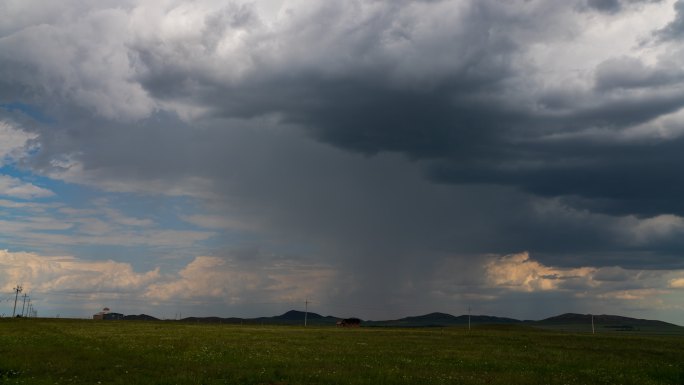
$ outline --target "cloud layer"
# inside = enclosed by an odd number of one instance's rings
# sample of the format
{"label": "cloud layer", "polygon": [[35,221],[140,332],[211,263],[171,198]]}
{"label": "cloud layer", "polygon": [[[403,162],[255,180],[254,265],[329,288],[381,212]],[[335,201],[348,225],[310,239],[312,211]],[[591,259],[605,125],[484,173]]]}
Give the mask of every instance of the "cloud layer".
{"label": "cloud layer", "polygon": [[[130,4],[115,9],[102,5],[65,16],[32,15],[44,24],[17,25],[7,31],[1,45],[12,57],[4,57],[6,100],[17,95],[31,95],[21,101],[38,103],[69,123],[65,131],[42,135],[44,167],[71,170],[53,175],[80,181],[87,179],[116,190],[116,171],[132,175],[118,156],[109,160],[106,153],[138,152],[135,145],[110,132],[102,139],[101,131],[121,130],[117,127],[167,111],[186,119],[215,117],[221,126],[275,123],[296,125],[317,140],[360,153],[398,152],[420,163],[432,180],[445,183],[509,185],[539,196],[573,198],[573,205],[609,213],[642,215],[679,214],[680,117],[678,113],[684,102],[676,42],[642,43],[675,28],[664,2],[568,2],[558,6],[540,2],[414,2],[403,4],[358,1],[343,5],[285,1],[276,15],[265,20],[254,5],[205,1],[187,4],[178,2]],[[160,139],[149,121],[134,130],[142,143]],[[206,133],[171,132],[165,142],[172,147],[189,136],[214,136]],[[161,191],[169,187],[159,166],[152,171]],[[86,111],[113,122],[78,122]],[[619,36],[620,43],[602,53],[596,49]],[[645,25],[642,13],[649,11],[651,25]],[[576,58],[561,55],[570,48]],[[209,180],[225,176],[210,173]],[[668,189],[652,188],[667,183]]]}
{"label": "cloud layer", "polygon": [[[108,260],[96,261],[67,257],[42,256],[34,253],[15,253],[0,249],[1,278],[4,283],[3,291],[10,291],[11,281],[20,284],[31,297],[36,308],[42,307],[47,312],[58,310],[60,305],[75,297],[84,301],[76,312],[82,316],[88,316],[87,311],[112,303],[129,308],[132,312],[155,306],[158,312],[169,315],[178,310],[202,304],[213,306],[202,310],[203,314],[222,314],[228,309],[262,308],[272,312],[298,304],[302,298],[314,298],[313,304],[320,311],[341,315],[359,312],[359,308],[340,302],[339,293],[341,280],[333,267],[277,256],[249,253],[225,258],[198,256],[178,271],[161,274],[159,266],[146,272],[136,272],[130,264]],[[415,282],[413,288],[397,287],[398,292],[406,290],[410,297],[416,289],[432,289],[425,298],[429,304],[444,303],[446,297],[456,296],[476,306],[478,311],[493,311],[515,314],[515,301],[518,292],[533,293],[538,292],[567,295],[571,300],[583,299],[586,309],[617,312],[642,307],[651,311],[660,311],[679,307],[679,303],[672,299],[681,293],[684,270],[675,271],[633,270],[616,267],[557,268],[543,265],[525,253],[497,257],[492,256],[470,268],[470,272],[481,270],[483,275],[466,277],[455,268],[453,258],[431,272],[432,277],[428,283]],[[365,313],[386,314],[393,306],[397,312],[421,311],[412,302],[394,299],[387,304],[376,304],[373,308],[361,307]],[[534,314],[535,318],[546,316],[566,308],[567,304],[551,304]],[[129,296],[135,296],[139,302],[125,302]],[[458,290],[450,292],[449,284],[457,284]]]}

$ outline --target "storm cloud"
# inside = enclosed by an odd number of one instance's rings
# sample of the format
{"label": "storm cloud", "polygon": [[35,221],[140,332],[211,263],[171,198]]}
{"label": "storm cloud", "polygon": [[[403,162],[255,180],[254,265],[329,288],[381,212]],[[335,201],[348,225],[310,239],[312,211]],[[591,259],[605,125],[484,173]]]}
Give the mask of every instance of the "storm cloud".
{"label": "storm cloud", "polygon": [[[523,295],[510,288],[512,265],[535,267],[530,274],[543,276],[527,294],[546,302],[564,294],[578,300],[591,284],[563,278],[562,272],[581,272],[602,283],[622,271],[663,270],[646,290],[676,290],[678,277],[663,271],[681,269],[684,181],[682,177],[684,84],[679,38],[681,1],[351,1],[342,3],[299,0],[229,3],[206,0],[190,2],[66,2],[58,8],[11,2],[1,5],[0,48],[0,135],[9,139],[0,148],[8,175],[0,175],[2,194],[17,201],[60,197],[60,183],[111,197],[86,206],[90,213],[150,250],[151,257],[129,262],[147,272],[162,264],[181,280],[152,283],[158,299],[180,291],[185,275],[205,273],[224,292],[239,298],[239,275],[258,285],[271,287],[256,264],[231,262],[244,248],[260,250],[249,256],[268,266],[282,259],[319,267],[325,274],[311,278],[329,303],[385,303],[393,309],[374,309],[375,314],[393,314],[432,292],[429,303],[460,307],[470,297],[505,306],[504,294]],[[118,238],[100,233],[86,237],[84,212],[63,206],[43,212],[73,226],[51,237],[22,217],[28,212],[13,206],[3,242],[49,255],[50,238],[64,256],[69,238],[90,245],[111,245]],[[187,234],[187,256],[176,264],[157,260],[172,234]],[[111,205],[126,201],[141,212],[126,216]],[[70,251],[84,259],[91,250],[84,247]],[[438,272],[457,265],[449,279]],[[148,246],[143,240],[152,233],[160,236]],[[284,266],[277,275],[295,281]],[[527,259],[502,257],[527,251]],[[601,293],[616,298],[619,287]],[[309,295],[298,287],[290,297]],[[34,237],[18,228],[39,232]],[[466,286],[461,296],[452,291]]]}

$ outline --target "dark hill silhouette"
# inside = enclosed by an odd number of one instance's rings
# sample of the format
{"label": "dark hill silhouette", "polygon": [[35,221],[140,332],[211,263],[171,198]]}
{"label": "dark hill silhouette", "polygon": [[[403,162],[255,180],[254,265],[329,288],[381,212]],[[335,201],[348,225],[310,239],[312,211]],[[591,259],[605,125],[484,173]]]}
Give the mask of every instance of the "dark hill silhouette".
{"label": "dark hill silhouette", "polygon": [[[676,325],[662,321],[632,318],[614,315],[593,315],[593,321],[595,325],[616,324],[649,325],[647,326],[664,326],[671,327]],[[572,324],[576,323],[587,324],[592,322],[592,315],[588,314],[566,313],[564,314],[537,321],[540,324]]]}
{"label": "dark hill silhouette", "polygon": [[187,317],[180,320],[184,322],[205,323],[220,323],[239,324],[244,322],[244,319],[234,317],[224,318],[212,316],[213,317]]}
{"label": "dark hill silhouette", "polygon": [[132,320],[151,321],[156,321],[160,320],[152,316],[144,314],[140,314],[138,315],[127,315],[122,318],[125,320]]}
{"label": "dark hill silhouette", "polygon": [[[445,313],[436,312],[418,316],[414,316],[406,317],[394,320],[376,321],[366,321],[367,326],[382,326],[405,327],[451,326],[460,325],[467,325],[469,321],[468,315],[455,316]],[[516,319],[500,317],[480,315],[473,315],[469,317],[471,325],[492,324],[510,324],[521,323],[522,321]]]}
{"label": "dark hill silhouette", "polygon": [[402,318],[397,321],[414,322],[458,322],[459,318],[447,313],[435,312],[419,316],[411,316]]}
{"label": "dark hill silhouette", "polygon": [[[289,320],[287,321],[295,320],[299,321],[300,320],[304,320],[305,316],[305,312],[295,310],[291,310],[281,315],[272,317],[267,317],[276,320]],[[313,320],[325,318],[321,315],[316,313],[308,312],[307,317],[308,320]]]}
{"label": "dark hill silhouette", "polygon": [[[572,331],[591,331],[591,314],[567,313],[537,321],[523,321],[511,318],[482,315],[470,315],[470,324],[475,326],[480,325],[511,325],[520,324],[538,327]],[[684,327],[661,321],[655,320],[639,319],[614,315],[593,315],[594,325],[600,331],[631,331],[684,334]],[[392,320],[366,321],[361,320],[361,326],[384,327],[444,327],[469,325],[469,315],[456,316],[446,313],[435,312],[423,315],[406,317]],[[305,312],[297,310],[291,310],[277,316],[252,318],[188,317],[181,320],[182,322],[266,325],[304,325]],[[317,326],[331,326],[348,317],[325,316],[309,311],[306,315],[308,325]],[[158,321],[157,318],[145,314],[124,316],[124,320],[135,320]]]}
{"label": "dark hill silhouette", "polygon": [[[593,315],[593,323],[594,329],[600,331],[639,332],[643,332],[665,334],[680,334],[684,333],[684,328],[677,325],[657,320],[640,319],[614,315]],[[585,330],[591,330],[592,318],[592,314],[585,314],[567,313],[532,323],[540,327],[572,331]]]}

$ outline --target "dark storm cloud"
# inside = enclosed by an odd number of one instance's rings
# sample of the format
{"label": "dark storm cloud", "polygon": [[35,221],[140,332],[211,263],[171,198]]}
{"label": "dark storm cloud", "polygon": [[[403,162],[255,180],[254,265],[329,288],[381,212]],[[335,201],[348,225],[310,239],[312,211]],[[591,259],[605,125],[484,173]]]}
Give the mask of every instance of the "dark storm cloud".
{"label": "dark storm cloud", "polygon": [[619,0],[587,0],[587,5],[592,8],[605,12],[615,12],[620,10],[621,4]]}
{"label": "dark storm cloud", "polygon": [[[680,72],[621,58],[601,62],[586,89],[543,87],[533,75],[546,71],[526,56],[534,44],[558,44],[582,32],[584,25],[574,20],[576,5],[550,2],[443,1],[394,3],[360,2],[312,4],[310,13],[296,7],[279,27],[269,27],[250,6],[228,6],[199,14],[197,28],[155,21],[154,15],[137,20],[117,11],[109,16],[130,28],[130,36],[86,39],[84,50],[56,50],[54,65],[31,61],[33,52],[14,51],[27,65],[7,64],[6,73],[41,73],[40,81],[63,92],[43,104],[62,123],[36,127],[43,148],[32,160],[34,169],[82,183],[146,192],[157,182],[169,189],[194,177],[210,182],[204,187],[217,212],[258,222],[258,228],[284,243],[307,244],[361,276],[369,289],[381,283],[388,294],[399,279],[429,269],[445,254],[473,255],[528,250],[554,265],[620,263],[632,266],[681,264],[669,251],[676,250],[678,229],[645,237],[635,244],[624,241],[639,230],[639,221],[624,223],[624,215],[648,216],[684,212],[677,196],[684,192],[684,184],[675,167],[681,163],[682,140],[639,139],[628,141],[582,136],[586,131],[601,130],[617,135],[626,127],[643,124],[683,107],[684,98],[677,88]],[[53,36],[38,29],[13,37],[20,44]],[[70,176],[60,158],[81,162],[83,173]],[[74,38],[91,31],[92,19],[74,23]],[[4,76],[3,82],[21,94],[32,87]],[[92,76],[69,77],[72,67]],[[616,249],[634,257],[605,256]],[[657,262],[643,260],[644,252],[657,256]],[[170,11],[159,16],[163,21],[177,14]],[[96,60],[102,56],[118,59],[111,62]]]}
{"label": "dark storm cloud", "polygon": [[[526,81],[525,74],[538,70],[522,59],[528,45],[554,35],[547,23],[557,21],[559,33],[571,27],[552,6],[531,5],[525,2],[507,7],[495,2],[470,3],[453,23],[441,25],[442,19],[429,13],[449,9],[444,2],[422,4],[420,10],[380,4],[381,12],[359,15],[361,22],[351,21],[355,7],[321,6],[305,19],[297,21],[297,34],[288,31],[278,38],[255,32],[246,42],[254,46],[248,57],[225,63],[227,69],[246,60],[253,65],[244,77],[218,86],[220,72],[203,72],[185,55],[192,46],[182,45],[161,50],[142,39],[130,45],[139,74],[137,79],[155,99],[172,102],[189,101],[225,118],[253,118],[274,115],[279,121],[304,127],[312,137],[341,148],[368,155],[395,151],[421,163],[427,161],[428,174],[439,182],[514,186],[545,197],[574,196],[591,200],[594,209],[604,212],[645,216],[666,213],[683,213],[675,198],[682,191],[682,179],[676,172],[682,142],[645,140],[628,143],[595,142],[590,139],[546,141],[546,136],[598,129],[619,132],[625,128],[649,122],[684,107],[684,94],[674,87],[682,81],[682,71],[674,65],[649,67],[636,59],[621,57],[605,61],[596,68],[594,91],[573,94],[537,92],[532,86],[515,89],[510,86]],[[234,6],[208,18],[209,25],[220,19],[230,30],[259,31],[263,26],[254,12]],[[651,2],[589,1],[588,6],[604,11],[614,11],[621,7]],[[295,50],[275,57],[270,50],[275,43],[295,49],[291,41],[311,48],[299,59]],[[431,15],[438,26],[430,34],[424,34],[420,12]],[[517,99],[528,99],[547,110],[531,108]],[[516,166],[522,163],[536,164],[533,168]],[[666,183],[671,189],[656,188]]]}
{"label": "dark storm cloud", "polygon": [[655,3],[663,0],[587,0],[586,4],[589,8],[594,9],[601,12],[610,13],[615,13],[623,9],[623,7],[635,4],[646,3]]}
{"label": "dark storm cloud", "polygon": [[466,85],[442,85],[440,89],[428,91],[394,90],[379,88],[364,82],[351,81],[338,84],[327,84],[320,87],[318,103],[286,117],[293,122],[303,124],[314,137],[322,141],[365,154],[373,154],[385,151],[403,153],[414,159],[428,159],[448,156],[467,159],[486,154],[488,147],[492,148],[501,142],[500,135],[509,129],[502,121],[520,119],[515,112],[502,109],[494,111],[481,104],[466,99],[455,103],[452,99],[459,99],[472,90]]}
{"label": "dark storm cloud", "polygon": [[[594,144],[578,143],[548,144],[541,146],[529,145],[518,150],[521,155],[515,158],[501,158],[486,162],[459,163],[452,161],[436,162],[427,169],[434,180],[452,183],[472,183],[495,184],[519,186],[532,193],[546,197],[563,196],[586,198],[590,201],[568,200],[579,207],[588,207],[595,211],[617,214],[633,214],[649,216],[665,213],[684,214],[684,206],[680,198],[684,190],[684,181],[681,176],[680,167],[683,161],[684,140],[678,139],[659,143]],[[540,159],[553,160],[558,163],[540,166],[534,163]],[[531,166],[521,165],[516,167],[515,162],[529,160]]]}
{"label": "dark storm cloud", "polygon": [[[491,180],[460,180],[440,185],[425,178],[418,163],[405,160],[399,155],[379,154],[373,157],[338,151],[303,138],[297,130],[277,129],[262,121],[234,121],[228,129],[223,120],[191,127],[173,116],[158,114],[140,126],[108,121],[70,119],[69,129],[52,126],[51,135],[42,136],[42,151],[32,159],[32,167],[47,173],[60,171],[47,154],[61,153],[74,154],[99,179],[105,178],[115,186],[127,186],[129,191],[156,192],[148,189],[158,181],[166,182],[157,188],[173,190],[190,178],[202,178],[213,181],[208,188],[222,196],[208,198],[211,213],[245,223],[260,233],[251,241],[267,250],[292,250],[293,254],[315,255],[356,277],[359,291],[367,285],[379,293],[381,286],[389,294],[400,277],[427,276],[443,256],[488,253],[506,254],[511,250],[531,250],[538,259],[555,266],[618,264],[637,267],[680,266],[682,260],[672,253],[681,246],[678,230],[660,237],[646,238],[635,245],[627,242],[638,223],[622,223],[620,219],[576,210],[571,207],[588,207],[595,202],[551,201],[542,204],[533,196],[499,184],[506,177],[496,176]],[[540,187],[536,194],[553,197]],[[560,186],[564,194],[574,186]],[[79,125],[87,125],[91,130],[78,130]],[[539,174],[529,178],[538,184]],[[652,253],[653,257],[644,258],[644,253]],[[550,179],[550,187],[558,179]]]}
{"label": "dark storm cloud", "polygon": [[651,140],[624,142],[608,142],[585,140],[545,140],[543,134],[556,131],[571,132],[594,127],[616,130],[624,126],[641,124],[661,115],[676,111],[684,104],[682,95],[656,95],[646,98],[630,98],[606,102],[597,99],[597,105],[582,108],[560,117],[538,116],[499,105],[469,100],[457,95],[467,87],[456,87],[424,92],[386,90],[367,83],[350,81],[345,82],[323,82],[317,86],[304,89],[295,84],[275,83],[273,92],[265,96],[253,90],[238,91],[234,98],[247,103],[227,106],[233,116],[253,116],[261,112],[250,108],[272,106],[272,111],[281,114],[282,121],[302,125],[317,139],[346,149],[365,154],[400,152],[414,160],[425,162],[430,177],[439,182],[517,186],[529,192],[543,196],[577,196],[594,200],[594,210],[621,214],[655,215],[665,213],[684,213],[678,198],[684,190],[684,183],[678,170],[682,160],[682,140]]}
{"label": "dark storm cloud", "polygon": [[608,91],[618,89],[645,88],[658,87],[681,82],[684,78],[684,73],[681,68],[677,67],[665,68],[654,68],[647,66],[639,59],[627,57],[621,57],[608,60],[600,64],[596,70],[595,81],[596,89],[600,91]]}

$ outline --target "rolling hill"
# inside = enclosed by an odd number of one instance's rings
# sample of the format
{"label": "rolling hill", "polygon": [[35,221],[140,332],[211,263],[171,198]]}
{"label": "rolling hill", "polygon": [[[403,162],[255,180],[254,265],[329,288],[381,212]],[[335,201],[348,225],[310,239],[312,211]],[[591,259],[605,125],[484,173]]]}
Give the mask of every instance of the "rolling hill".
{"label": "rolling hill", "polygon": [[[567,313],[536,321],[524,321],[512,318],[483,315],[464,315],[456,316],[446,313],[435,312],[427,314],[388,320],[363,320],[361,326],[370,327],[442,327],[471,325],[475,327],[479,325],[523,325],[556,330],[588,332],[592,332],[592,316],[594,330],[602,332],[634,332],[668,334],[684,334],[684,327],[657,320],[640,319],[614,315],[598,315]],[[182,322],[265,325],[304,325],[305,311],[291,310],[282,314],[269,317],[247,318],[231,317],[227,318],[217,317],[189,317],[181,319]],[[332,326],[345,317],[325,316],[309,311],[306,315],[308,325],[315,326]],[[157,318],[142,314],[125,316],[124,320],[157,320]]]}
{"label": "rolling hill", "polygon": [[572,331],[591,331],[592,325],[596,331],[640,332],[661,333],[668,334],[672,333],[676,334],[680,334],[684,332],[684,327],[662,321],[642,319],[613,315],[599,315],[568,313],[533,322],[533,325],[545,328]]}
{"label": "rolling hill", "polygon": [[[363,325],[370,326],[414,327],[439,327],[461,325],[468,325],[469,319],[469,315],[454,316],[450,314],[434,312],[425,315],[405,317],[396,320],[374,321],[366,321]],[[471,325],[482,324],[511,324],[523,322],[515,319],[482,315],[472,315],[470,318]]]}

